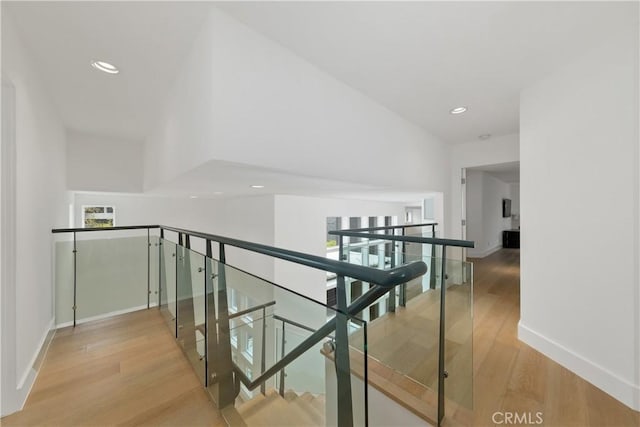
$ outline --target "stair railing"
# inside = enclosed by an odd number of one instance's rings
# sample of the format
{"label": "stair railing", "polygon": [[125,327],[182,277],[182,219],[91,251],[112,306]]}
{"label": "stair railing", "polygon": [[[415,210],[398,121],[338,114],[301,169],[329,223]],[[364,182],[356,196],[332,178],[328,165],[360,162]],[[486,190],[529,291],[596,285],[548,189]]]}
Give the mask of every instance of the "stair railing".
{"label": "stair railing", "polygon": [[[221,388],[225,390],[234,390],[232,395],[224,394],[219,397],[221,407],[231,404],[240,391],[240,381],[250,390],[264,386],[265,382],[333,332],[335,332],[335,359],[337,383],[337,405],[338,425],[343,426],[353,426],[353,415],[348,335],[348,317],[354,315],[383,295],[396,285],[409,281],[426,273],[427,267],[423,261],[417,261],[388,270],[380,270],[329,259],[319,256],[226,237],[168,226],[160,226],[160,235],[162,240],[165,231],[178,232],[178,245],[189,244],[191,236],[206,240],[207,255],[212,253],[212,246],[214,242],[219,244],[220,262],[226,265],[225,246],[230,246],[265,255],[336,274],[338,286],[336,315],[281,359],[252,381],[241,370],[234,367],[230,360],[230,344],[218,339],[218,345],[228,346],[228,350],[218,348],[219,354],[223,354],[227,362],[225,372],[220,372],[220,381],[224,381]],[[345,276],[375,284],[369,292],[347,307]],[[228,331],[228,315],[219,312],[219,328],[224,332]],[[218,279],[221,290],[226,288],[225,269],[221,268]]]}
{"label": "stair railing", "polygon": [[[438,427],[442,423],[445,413],[445,380],[448,376],[445,366],[445,316],[446,306],[445,301],[446,291],[446,253],[448,247],[473,248],[475,242],[463,240],[435,238],[435,223],[393,226],[387,226],[331,231],[327,234],[338,236],[340,260],[347,260],[348,256],[345,253],[344,237],[350,237],[380,240],[387,240],[393,242],[401,242],[402,246],[401,253],[401,262],[405,262],[406,243],[416,243],[442,246],[441,253],[440,296],[438,336],[438,396],[437,419]],[[423,237],[406,235],[406,228],[432,226],[432,237]],[[400,284],[400,305],[404,306],[406,302],[406,284]],[[393,300],[393,303],[388,303],[389,311],[395,311],[395,289],[391,288],[389,300]],[[434,269],[431,268],[431,288],[434,288],[433,284],[435,278]],[[435,268],[435,256],[431,256],[431,265]],[[396,258],[392,252],[391,261],[394,267]],[[397,229],[401,230],[401,235],[392,234]],[[373,233],[373,231],[383,231],[386,233]],[[365,294],[353,303],[356,304]]]}

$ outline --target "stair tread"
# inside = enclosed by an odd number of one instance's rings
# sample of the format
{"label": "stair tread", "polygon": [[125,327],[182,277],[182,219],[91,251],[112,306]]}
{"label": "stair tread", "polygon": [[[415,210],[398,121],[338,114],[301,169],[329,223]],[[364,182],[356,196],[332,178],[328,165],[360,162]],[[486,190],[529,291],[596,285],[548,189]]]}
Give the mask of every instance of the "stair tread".
{"label": "stair tread", "polygon": [[[265,396],[259,395],[237,407],[237,412],[247,426],[251,427],[256,426],[311,426],[324,424],[324,419],[310,403],[298,398],[295,392],[288,393],[292,400],[286,400],[282,397],[274,390],[270,389]],[[297,397],[292,397],[293,393]]]}

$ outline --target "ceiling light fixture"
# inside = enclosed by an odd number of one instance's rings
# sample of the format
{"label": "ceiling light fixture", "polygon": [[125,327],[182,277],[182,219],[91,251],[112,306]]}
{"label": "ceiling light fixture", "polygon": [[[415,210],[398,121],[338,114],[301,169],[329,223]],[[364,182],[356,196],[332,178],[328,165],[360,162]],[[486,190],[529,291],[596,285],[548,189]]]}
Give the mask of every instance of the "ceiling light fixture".
{"label": "ceiling light fixture", "polygon": [[463,106],[458,106],[460,107],[456,107],[450,110],[450,114],[461,114],[467,111],[467,107]]}
{"label": "ceiling light fixture", "polygon": [[224,193],[220,191],[216,191],[212,193],[215,195],[221,195]]}
{"label": "ceiling light fixture", "polygon": [[199,197],[195,195],[191,195],[190,198],[192,199],[196,199]]}
{"label": "ceiling light fixture", "polygon": [[114,65],[104,61],[93,61],[91,64],[94,68],[109,74],[117,74],[119,73],[119,69]]}
{"label": "ceiling light fixture", "polygon": [[490,138],[491,136],[491,134],[481,134],[483,135],[479,135],[479,139],[484,140],[486,140]]}
{"label": "ceiling light fixture", "polygon": [[251,185],[251,188],[258,189],[264,188],[264,185]]}

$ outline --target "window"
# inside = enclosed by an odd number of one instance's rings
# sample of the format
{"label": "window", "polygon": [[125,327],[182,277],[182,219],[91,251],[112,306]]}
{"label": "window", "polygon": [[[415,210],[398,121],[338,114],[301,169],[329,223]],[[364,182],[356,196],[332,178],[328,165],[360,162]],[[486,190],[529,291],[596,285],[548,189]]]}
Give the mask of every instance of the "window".
{"label": "window", "polygon": [[247,335],[246,340],[245,347],[245,351],[251,358],[252,360],[253,356],[253,338],[251,335]]}
{"label": "window", "polygon": [[111,206],[82,206],[82,220],[83,228],[98,228],[115,227],[115,207]]}

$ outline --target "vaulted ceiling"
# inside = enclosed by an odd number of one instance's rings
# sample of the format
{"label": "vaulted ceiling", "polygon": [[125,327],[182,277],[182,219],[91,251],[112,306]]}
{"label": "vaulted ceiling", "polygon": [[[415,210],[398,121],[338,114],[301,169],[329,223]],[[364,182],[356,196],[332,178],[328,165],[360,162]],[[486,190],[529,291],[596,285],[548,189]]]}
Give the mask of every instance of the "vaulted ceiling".
{"label": "vaulted ceiling", "polygon": [[[65,125],[76,130],[136,139],[144,139],[202,22],[207,8],[216,6],[339,79],[444,140],[452,143],[476,139],[481,134],[501,135],[518,131],[519,95],[521,90],[591,47],[612,32],[637,20],[633,4],[620,2],[231,2],[225,3],[159,2],[2,2],[3,12],[9,11],[28,49],[32,54]],[[122,73],[115,78],[92,69],[89,65],[93,59],[106,59],[121,67]],[[465,115],[449,115],[449,109],[461,105],[469,107]]]}

